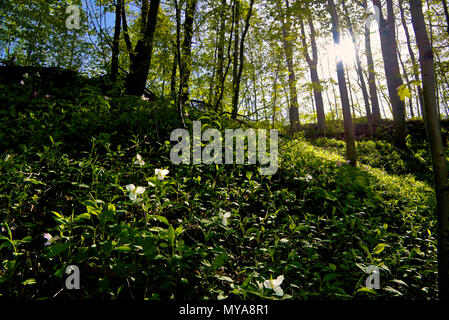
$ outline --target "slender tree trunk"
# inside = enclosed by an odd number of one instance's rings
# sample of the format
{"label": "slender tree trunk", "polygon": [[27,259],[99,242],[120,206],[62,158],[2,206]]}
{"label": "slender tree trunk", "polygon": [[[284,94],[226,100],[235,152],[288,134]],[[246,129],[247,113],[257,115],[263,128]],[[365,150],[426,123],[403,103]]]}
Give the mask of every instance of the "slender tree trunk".
{"label": "slender tree trunk", "polygon": [[[410,86],[408,74],[404,63],[401,56],[400,50],[398,50],[398,57],[399,61],[403,71],[403,73],[406,83],[407,88],[411,94],[412,90],[411,85]],[[414,116],[412,99],[409,99],[410,115],[411,118],[415,117]],[[399,43],[398,45],[398,49],[399,49]]]}
{"label": "slender tree trunk", "polygon": [[418,46],[422,76],[424,107],[424,115],[431,152],[434,177],[434,181],[436,200],[437,205],[436,210],[438,225],[438,266],[439,288],[439,298],[442,300],[449,300],[449,197],[448,174],[442,141],[442,137],[439,120],[436,113],[435,87],[433,54],[426,29],[421,0],[410,0],[410,9],[412,17],[412,21]]}
{"label": "slender tree trunk", "polygon": [[141,39],[139,39],[134,50],[131,54],[130,69],[126,81],[126,93],[132,95],[143,95],[146,86],[146,82],[151,63],[154,34],[156,28],[158,12],[159,10],[160,0],[151,0],[146,21],[145,29]]}
{"label": "slender tree trunk", "polygon": [[215,96],[213,104],[217,109],[221,109],[221,103],[217,104],[219,95],[220,96],[223,85],[222,83],[223,79],[224,69],[224,58],[225,44],[226,22],[226,14],[227,2],[226,0],[222,0],[220,11],[220,15],[219,36],[217,54],[217,64],[216,79],[217,79],[215,87]]}
{"label": "slender tree trunk", "polygon": [[277,87],[278,73],[278,69],[276,69],[275,78],[273,84],[273,95],[274,93],[273,102],[273,109],[272,120],[272,124],[273,128],[275,126],[276,116],[276,112],[277,94]]}
{"label": "slender tree trunk", "polygon": [[312,19],[309,15],[308,19],[308,23],[310,30],[311,43],[312,53],[312,58],[308,53],[305,30],[303,20],[300,21],[302,43],[304,52],[310,71],[311,78],[313,89],[314,98],[316,107],[317,115],[317,121],[319,134],[325,136],[326,134],[325,117],[324,104],[322,96],[322,90],[319,77],[317,69],[318,61],[318,55],[316,41],[316,34]]}
{"label": "slender tree trunk", "polygon": [[[412,62],[413,68],[413,73],[415,81],[419,81],[419,67],[416,60],[414,52],[412,48],[410,36],[405,16],[403,5],[403,0],[399,0],[399,6],[401,17],[401,21],[406,37],[408,51]],[[418,114],[419,116],[419,109],[423,110],[423,102],[422,91],[420,86],[417,87],[418,99],[419,105],[417,106]]]}
{"label": "slender tree trunk", "polygon": [[119,47],[120,43],[121,21],[121,17],[122,13],[121,13],[123,5],[123,0],[116,0],[115,17],[115,26],[114,31],[112,51],[111,68],[111,79],[114,83],[116,80],[118,75],[119,61]]}
{"label": "slender tree trunk", "polygon": [[292,134],[298,131],[300,127],[299,116],[299,107],[297,94],[296,87],[296,78],[294,69],[293,58],[293,44],[290,35],[290,9],[289,5],[288,0],[285,0],[286,4],[286,13],[285,18],[282,18],[282,22],[283,44],[288,69],[289,77],[288,81],[290,94],[290,106],[289,110],[290,126],[290,130]]}
{"label": "slender tree trunk", "polygon": [[352,92],[352,88],[351,83],[349,77],[349,73],[347,65],[344,65],[345,75],[345,81],[347,84],[349,96],[349,100],[352,112],[352,119],[355,120],[356,118],[355,110],[354,105],[353,97]]}
{"label": "slender tree trunk", "polygon": [[[370,100],[372,109],[372,113],[373,123],[378,123],[381,119],[377,89],[375,78],[375,73],[373,60],[371,46],[371,42],[369,29],[365,27],[365,52],[367,60],[368,70],[368,81]],[[365,6],[366,8],[366,3]]]}
{"label": "slender tree trunk", "polygon": [[250,0],[250,6],[248,12],[246,16],[244,28],[240,41],[239,50],[239,59],[238,57],[239,62],[237,76],[235,80],[234,86],[233,99],[233,110],[232,115],[235,120],[238,112],[238,108],[240,89],[241,76],[242,76],[244,64],[244,44],[245,40],[250,24],[250,20],[252,13],[254,2],[256,0]]}
{"label": "slender tree trunk", "polygon": [[[346,87],[344,67],[342,60],[341,59],[336,62],[337,67],[337,71],[338,81],[343,112],[346,147],[346,156],[352,166],[356,166],[357,162],[357,158],[355,145],[354,130],[353,123],[351,117],[351,112],[349,103],[347,87]],[[332,32],[335,45],[338,46],[340,41],[338,18],[333,0],[328,0],[328,5],[331,16],[332,26]]]}
{"label": "slender tree trunk", "polygon": [[366,86],[359,56],[359,51],[355,35],[353,29],[352,24],[347,7],[345,4],[345,1],[342,1],[343,8],[345,12],[346,21],[348,25],[350,35],[354,46],[355,52],[355,57],[358,77],[359,79],[363,97],[365,106],[366,115],[367,117],[368,135],[372,137],[373,131],[371,111],[368,92]]}
{"label": "slender tree trunk", "polygon": [[449,14],[446,0],[442,0],[444,11],[445,16],[447,25],[446,31],[449,35]]}
{"label": "slender tree trunk", "polygon": [[397,56],[397,51],[395,35],[395,20],[392,0],[386,0],[388,16],[386,21],[384,18],[382,12],[380,0],[373,0],[373,4],[379,7],[380,23],[380,27],[381,49],[384,62],[385,72],[387,83],[388,91],[392,107],[393,118],[395,134],[395,145],[401,148],[405,148],[406,144],[405,140],[406,134],[405,109],[405,103],[398,97],[397,88],[403,84],[400,74]]}
{"label": "slender tree trunk", "polygon": [[171,76],[170,87],[171,96],[174,97],[176,97],[176,80],[178,65],[178,58],[177,49],[175,45],[175,51],[173,55],[173,59]]}
{"label": "slender tree trunk", "polygon": [[[237,89],[238,67],[239,66],[238,61],[239,53],[238,55],[239,50],[240,28],[240,0],[235,0],[234,7],[235,5],[234,20],[234,24],[235,30],[234,41],[233,64],[233,76],[232,89],[233,87],[232,93],[234,98]],[[232,117],[234,120],[237,116],[238,108],[239,107],[234,105],[234,99],[233,97],[232,106]]]}
{"label": "slender tree trunk", "polygon": [[181,61],[182,65],[182,78],[181,85],[182,83],[181,92],[181,106],[184,107],[189,99],[189,83],[191,71],[192,61],[191,52],[191,48],[193,33],[193,26],[195,13],[198,0],[187,0],[186,3],[185,15],[184,28],[184,37],[182,47],[182,57]]}
{"label": "slender tree trunk", "polygon": [[225,79],[227,75],[230,68],[231,63],[233,62],[233,58],[231,58],[232,42],[236,19],[236,1],[233,1],[231,10],[232,12],[232,19],[231,28],[229,36],[227,55],[228,62],[225,69],[223,76],[220,80],[220,90],[218,91],[218,95],[217,100],[215,103],[214,109],[218,111],[221,105],[224,92]]}

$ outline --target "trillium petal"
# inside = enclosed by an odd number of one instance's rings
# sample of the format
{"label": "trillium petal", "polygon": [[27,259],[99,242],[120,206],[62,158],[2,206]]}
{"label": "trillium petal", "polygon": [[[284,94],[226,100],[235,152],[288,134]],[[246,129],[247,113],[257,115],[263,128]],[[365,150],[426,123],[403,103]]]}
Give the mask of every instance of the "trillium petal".
{"label": "trillium petal", "polygon": [[276,295],[279,296],[283,296],[284,294],[284,293],[281,287],[277,286],[273,287],[273,289]]}
{"label": "trillium petal", "polygon": [[136,201],[137,197],[136,193],[133,192],[132,191],[129,195],[130,200],[135,201]]}
{"label": "trillium petal", "polygon": [[45,239],[49,240],[53,239],[52,238],[51,234],[47,233],[46,232],[43,236]]}
{"label": "trillium petal", "polygon": [[271,282],[273,282],[273,286],[280,286],[282,283],[284,279],[284,276],[283,275],[279,275],[281,276],[277,276],[279,277]]}
{"label": "trillium petal", "polygon": [[264,287],[268,289],[272,289],[271,281],[269,280],[265,280],[263,284],[264,284]]}
{"label": "trillium petal", "polygon": [[222,220],[222,224],[225,226],[227,226],[228,222],[228,220],[225,216]]}
{"label": "trillium petal", "polygon": [[132,192],[135,188],[135,185],[134,184],[130,184],[126,186],[126,188],[127,190]]}
{"label": "trillium petal", "polygon": [[146,188],[144,187],[137,187],[135,193],[137,194],[141,194],[145,192]]}

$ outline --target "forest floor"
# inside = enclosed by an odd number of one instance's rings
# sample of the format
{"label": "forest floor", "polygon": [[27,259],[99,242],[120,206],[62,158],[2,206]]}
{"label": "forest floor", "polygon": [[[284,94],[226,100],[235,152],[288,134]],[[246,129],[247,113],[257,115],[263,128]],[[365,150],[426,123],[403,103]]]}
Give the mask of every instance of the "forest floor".
{"label": "forest floor", "polygon": [[[170,131],[177,127],[175,109],[164,99],[150,102],[134,97],[108,97],[81,78],[56,86],[57,80],[43,80],[30,70],[28,78],[0,82],[0,217],[0,296],[30,299],[212,299],[236,298],[247,299],[390,299],[399,297],[411,299],[433,299],[437,297],[436,238],[431,163],[427,143],[421,134],[410,134],[407,139],[408,151],[396,150],[387,139],[357,141],[359,165],[354,167],[345,163],[343,141],[329,138],[281,140],[280,147],[279,170],[274,176],[262,176],[255,165],[173,165],[170,161]],[[189,110],[188,127],[193,119],[200,119],[204,126],[225,128],[239,126],[231,121]],[[79,266],[82,282],[80,290],[63,290],[68,265]],[[370,264],[380,269],[380,290],[365,287],[366,269]],[[280,276],[284,277],[281,297],[263,283]],[[131,184],[147,188],[132,201],[127,186]],[[157,179],[155,169],[170,170],[164,180]]]}

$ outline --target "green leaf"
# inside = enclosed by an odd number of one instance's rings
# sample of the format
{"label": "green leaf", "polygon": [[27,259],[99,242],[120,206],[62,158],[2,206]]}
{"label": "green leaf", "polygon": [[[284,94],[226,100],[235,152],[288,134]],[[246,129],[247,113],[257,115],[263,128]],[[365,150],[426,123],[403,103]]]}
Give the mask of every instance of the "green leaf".
{"label": "green leaf", "polygon": [[170,245],[173,246],[174,246],[175,234],[175,233],[174,229],[172,225],[170,225],[168,229],[168,240]]}
{"label": "green leaf", "polygon": [[36,282],[36,280],[32,278],[31,278],[29,279],[28,279],[22,282],[23,285],[28,285],[35,284]]}
{"label": "green leaf", "polygon": [[399,86],[397,90],[398,90],[398,96],[399,96],[401,101],[404,101],[406,97],[409,98],[411,98],[411,94],[409,90],[406,86],[407,85],[402,85],[400,86]]}
{"label": "green leaf", "polygon": [[382,243],[378,244],[373,250],[373,254],[378,254],[382,252],[385,248],[386,244]]}
{"label": "green leaf", "polygon": [[363,292],[372,293],[376,294],[376,291],[374,289],[366,288],[368,287],[363,287],[359,289],[358,288],[357,292]]}
{"label": "green leaf", "polygon": [[69,246],[69,244],[60,244],[58,245],[54,245],[50,247],[48,253],[47,252],[47,257],[50,258],[58,255],[66,250]]}
{"label": "green leaf", "polygon": [[168,218],[166,218],[163,216],[155,215],[151,215],[150,217],[163,223],[167,225],[171,225],[170,224],[167,219]]}
{"label": "green leaf", "polygon": [[121,247],[117,247],[113,250],[120,252],[130,252],[131,250],[132,249],[128,246],[119,246]]}
{"label": "green leaf", "polygon": [[224,265],[226,261],[227,257],[227,253],[225,252],[220,254],[214,259],[214,261],[212,263],[212,268],[215,269],[216,269]]}

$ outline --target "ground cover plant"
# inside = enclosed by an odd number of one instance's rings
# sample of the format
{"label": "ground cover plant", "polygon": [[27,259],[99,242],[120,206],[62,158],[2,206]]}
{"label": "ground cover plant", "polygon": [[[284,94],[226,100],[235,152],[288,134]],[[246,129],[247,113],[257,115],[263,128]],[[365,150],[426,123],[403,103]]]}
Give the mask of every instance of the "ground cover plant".
{"label": "ground cover plant", "polygon": [[[355,168],[347,164],[338,149],[339,142],[325,141],[317,148],[301,137],[291,140],[282,140],[280,147],[280,168],[274,176],[262,176],[255,165],[174,165],[170,162],[169,119],[176,111],[168,102],[160,101],[152,103],[131,97],[109,99],[92,88],[83,88],[79,97],[69,101],[61,97],[30,96],[26,87],[14,85],[3,90],[2,98],[11,106],[2,123],[9,139],[2,139],[1,186],[1,291],[3,295],[35,299],[72,298],[151,299],[222,299],[226,298],[311,299],[320,297],[365,299],[399,296],[418,299],[432,298],[437,295],[435,225],[433,215],[433,192],[428,183],[417,179],[411,174],[390,174],[386,168],[393,160],[383,157]],[[65,267],[79,265],[84,280],[80,291],[62,290],[66,276]],[[380,266],[382,290],[365,288],[366,265]],[[281,297],[262,284],[268,279],[276,279],[280,274],[284,277]],[[374,144],[359,143],[360,154],[378,152]],[[218,127],[217,120],[212,117],[201,117],[202,124]],[[160,112],[156,117],[156,108],[165,107],[166,120]],[[162,175],[157,169],[169,170]]]}
{"label": "ground cover plant", "polygon": [[256,300],[283,306],[279,301],[318,301],[449,300],[449,192],[448,157],[449,103],[448,58],[449,16],[446,1],[238,0],[3,0],[0,4],[0,300],[167,301],[238,301],[235,308]]}

